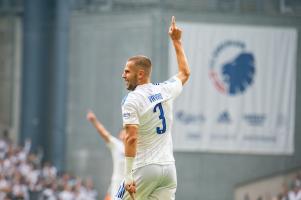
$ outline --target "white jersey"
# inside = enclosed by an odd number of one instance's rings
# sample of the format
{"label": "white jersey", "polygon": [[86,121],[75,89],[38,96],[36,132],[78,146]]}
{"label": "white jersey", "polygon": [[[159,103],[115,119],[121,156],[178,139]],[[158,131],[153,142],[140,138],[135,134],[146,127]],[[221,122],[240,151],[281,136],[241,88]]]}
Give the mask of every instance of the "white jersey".
{"label": "white jersey", "polygon": [[124,146],[122,142],[113,136],[110,136],[110,140],[107,144],[107,145],[111,152],[113,163],[113,171],[111,180],[114,181],[118,181],[116,182],[120,183],[124,177]]}
{"label": "white jersey", "polygon": [[172,108],[172,101],[182,92],[182,82],[176,76],[164,82],[157,84],[150,83],[142,85],[138,85],[135,90],[130,92],[123,100],[122,107],[123,125],[130,124],[137,124],[139,128],[138,128],[137,151],[133,168],[134,169],[150,164],[167,164],[174,163],[173,148],[171,134],[172,121],[173,117]]}

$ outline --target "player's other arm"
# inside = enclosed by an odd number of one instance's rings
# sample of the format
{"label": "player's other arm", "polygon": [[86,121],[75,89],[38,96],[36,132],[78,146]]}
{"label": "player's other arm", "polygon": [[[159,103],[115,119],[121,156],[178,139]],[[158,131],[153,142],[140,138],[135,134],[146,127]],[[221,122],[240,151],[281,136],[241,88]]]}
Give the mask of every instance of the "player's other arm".
{"label": "player's other arm", "polygon": [[138,126],[139,125],[131,124],[126,124],[125,127],[126,132],[125,135],[125,142],[124,140],[125,148],[125,156],[128,157],[135,157],[136,155],[137,138]]}
{"label": "player's other arm", "polygon": [[182,30],[180,29],[176,26],[175,18],[173,15],[171,25],[169,29],[169,34],[174,46],[176,54],[178,65],[178,72],[177,76],[181,81],[183,86],[186,83],[189,78],[190,74],[190,67],[189,67],[187,59],[181,42],[181,38]]}
{"label": "player's other arm", "polygon": [[124,143],[125,147],[125,181],[126,189],[129,193],[133,200],[134,199],[134,193],[136,193],[136,186],[133,176],[132,170],[134,161],[136,154],[137,143],[138,125],[132,124],[126,124],[125,127],[125,132],[126,130]]}
{"label": "player's other arm", "polygon": [[127,97],[127,100],[123,102],[122,106],[122,110],[123,124],[125,131],[124,141],[125,155],[125,188],[129,193],[133,200],[134,199],[134,195],[136,191],[136,186],[135,182],[133,178],[133,171],[132,171],[136,154],[137,148],[137,141],[138,135],[139,121],[135,102],[137,99],[132,96],[132,98],[130,93]]}
{"label": "player's other arm", "polygon": [[95,128],[99,134],[103,139],[106,143],[110,142],[110,138],[111,134],[105,129],[104,125],[100,122],[92,111],[88,111],[87,116],[87,120],[90,121]]}

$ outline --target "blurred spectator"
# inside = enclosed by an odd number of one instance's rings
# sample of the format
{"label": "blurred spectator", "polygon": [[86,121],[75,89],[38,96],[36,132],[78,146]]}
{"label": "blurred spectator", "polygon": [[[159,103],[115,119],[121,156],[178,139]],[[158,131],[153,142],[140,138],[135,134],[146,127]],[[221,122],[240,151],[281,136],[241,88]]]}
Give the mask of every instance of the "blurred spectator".
{"label": "blurred spectator", "polygon": [[0,174],[0,199],[5,199],[3,198],[7,195],[6,194],[10,192],[10,184],[9,182],[1,172]]}
{"label": "blurred spectator", "polygon": [[59,200],[72,200],[74,199],[74,195],[72,191],[72,187],[69,183],[68,185],[68,182],[65,182],[63,188],[63,189],[59,194]]}
{"label": "blurred spectator", "polygon": [[292,188],[289,192],[288,194],[289,200],[301,200],[301,184],[300,186],[296,180],[295,178],[292,183]]}
{"label": "blurred spectator", "polygon": [[8,146],[4,139],[0,139],[0,159],[4,159],[5,155],[6,154],[8,150]]}
{"label": "blurred spectator", "polygon": [[87,199],[86,194],[87,196],[86,192],[86,188],[83,185],[83,183],[81,179],[79,178],[77,178],[74,189],[75,196],[75,200],[85,200]]}
{"label": "blurred spectator", "polygon": [[21,200],[29,200],[28,188],[25,182],[24,178],[20,172],[16,171],[16,173],[14,175],[12,187],[12,194],[14,199]]}
{"label": "blurred spectator", "polygon": [[50,162],[45,162],[43,166],[42,172],[42,176],[46,179],[51,179],[56,178],[57,174],[57,170],[54,165],[53,167]]}
{"label": "blurred spectator", "polygon": [[45,187],[41,194],[40,199],[41,200],[56,200],[58,199],[56,193],[56,184],[52,181],[47,181],[49,182],[45,183]]}
{"label": "blurred spectator", "polygon": [[93,200],[97,198],[97,192],[94,188],[94,184],[91,178],[88,178],[85,182],[86,193],[87,199],[88,200]]}

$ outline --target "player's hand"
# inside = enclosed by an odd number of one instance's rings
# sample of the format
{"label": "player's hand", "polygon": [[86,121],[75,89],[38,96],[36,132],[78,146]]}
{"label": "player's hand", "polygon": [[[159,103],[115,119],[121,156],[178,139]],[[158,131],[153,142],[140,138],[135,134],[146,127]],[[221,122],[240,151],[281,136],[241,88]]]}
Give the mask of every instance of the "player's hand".
{"label": "player's hand", "polygon": [[174,41],[178,41],[182,39],[181,38],[182,30],[176,26],[175,18],[176,17],[172,16],[171,24],[169,30],[169,34],[170,38]]}
{"label": "player's hand", "polygon": [[128,184],[125,185],[125,188],[129,193],[132,199],[133,200],[135,200],[136,186],[135,182],[133,181],[132,183]]}
{"label": "player's hand", "polygon": [[87,120],[91,121],[91,122],[95,120],[96,120],[96,116],[95,115],[92,111],[88,111],[87,116],[86,115]]}

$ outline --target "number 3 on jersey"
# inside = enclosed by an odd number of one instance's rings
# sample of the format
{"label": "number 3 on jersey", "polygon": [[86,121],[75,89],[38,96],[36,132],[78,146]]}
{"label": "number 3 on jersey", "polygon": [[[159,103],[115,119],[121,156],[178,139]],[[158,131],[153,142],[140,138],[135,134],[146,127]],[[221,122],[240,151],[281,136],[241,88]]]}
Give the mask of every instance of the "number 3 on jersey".
{"label": "number 3 on jersey", "polygon": [[158,127],[156,127],[157,134],[164,134],[166,131],[166,122],[164,114],[164,111],[161,103],[157,103],[159,104],[156,104],[153,110],[154,113],[157,112],[157,108],[159,108],[159,112],[160,112],[159,118],[162,122],[162,128]]}

